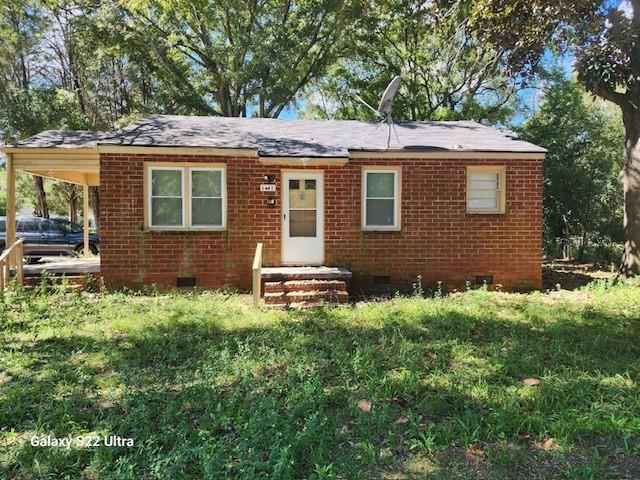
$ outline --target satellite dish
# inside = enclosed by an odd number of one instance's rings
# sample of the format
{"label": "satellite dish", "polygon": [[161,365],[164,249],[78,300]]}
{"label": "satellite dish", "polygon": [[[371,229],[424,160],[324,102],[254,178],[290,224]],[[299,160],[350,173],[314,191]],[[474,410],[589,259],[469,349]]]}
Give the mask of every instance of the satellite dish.
{"label": "satellite dish", "polygon": [[399,88],[401,81],[401,76],[395,76],[387,86],[381,98],[378,109],[374,108],[361,98],[358,94],[354,92],[354,98],[371,110],[375,115],[382,118],[382,120],[376,129],[383,123],[387,123],[388,127],[387,145],[387,149],[390,149],[391,130],[393,130],[399,144],[400,141],[392,119],[392,110],[393,100]]}
{"label": "satellite dish", "polygon": [[392,111],[392,106],[393,100],[399,88],[401,81],[400,76],[395,76],[389,84],[385,90],[380,102],[378,109],[379,114],[386,115],[390,116]]}

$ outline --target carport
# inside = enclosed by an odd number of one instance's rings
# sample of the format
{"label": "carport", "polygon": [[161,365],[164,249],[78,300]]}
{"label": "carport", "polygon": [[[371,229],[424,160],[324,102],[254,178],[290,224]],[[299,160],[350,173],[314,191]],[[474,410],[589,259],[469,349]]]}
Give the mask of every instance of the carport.
{"label": "carport", "polygon": [[16,238],[16,173],[21,172],[83,186],[84,253],[89,255],[89,186],[100,186],[99,159],[97,143],[107,135],[100,132],[78,131],[45,131],[27,140],[0,147],[5,156],[7,177],[7,213],[4,264],[0,264],[0,283],[6,283],[8,271],[22,263],[21,245]]}

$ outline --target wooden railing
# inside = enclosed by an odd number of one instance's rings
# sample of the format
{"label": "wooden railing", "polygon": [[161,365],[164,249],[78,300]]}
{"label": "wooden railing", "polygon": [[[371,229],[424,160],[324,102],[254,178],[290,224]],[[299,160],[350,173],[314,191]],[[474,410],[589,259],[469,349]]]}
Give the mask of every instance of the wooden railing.
{"label": "wooden railing", "polygon": [[23,286],[24,280],[24,271],[23,267],[24,253],[23,239],[19,239],[7,248],[4,251],[0,256],[0,292],[3,292],[10,282],[10,274],[12,266],[15,266],[16,270],[16,276],[19,284]]}
{"label": "wooden railing", "polygon": [[256,308],[260,306],[261,300],[261,280],[262,258],[263,244],[258,242],[256,249],[254,257],[252,269],[253,281],[253,303]]}

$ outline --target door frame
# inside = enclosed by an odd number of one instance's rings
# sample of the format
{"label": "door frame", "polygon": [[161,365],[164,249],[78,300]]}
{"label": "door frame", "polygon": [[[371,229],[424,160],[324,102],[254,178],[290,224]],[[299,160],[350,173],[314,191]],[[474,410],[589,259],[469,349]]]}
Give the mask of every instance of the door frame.
{"label": "door frame", "polygon": [[[324,212],[325,208],[324,203],[325,198],[324,193],[324,170],[294,169],[281,169],[281,231],[281,265],[303,265],[314,266],[323,265],[325,259]],[[289,190],[288,183],[289,177],[296,175],[310,175],[318,180],[316,194],[318,195],[316,205],[317,216],[316,220],[317,228],[317,233],[320,241],[321,259],[319,262],[289,262],[285,261],[285,232],[287,219],[285,217],[289,209]]]}

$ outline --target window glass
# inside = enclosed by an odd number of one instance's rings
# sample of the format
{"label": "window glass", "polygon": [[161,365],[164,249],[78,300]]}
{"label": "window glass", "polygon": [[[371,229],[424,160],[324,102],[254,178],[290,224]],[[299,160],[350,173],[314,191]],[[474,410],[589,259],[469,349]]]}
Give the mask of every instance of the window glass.
{"label": "window glass", "polygon": [[289,192],[289,208],[298,208],[315,209],[317,204],[316,187],[316,180],[306,180],[302,183],[298,180],[290,180],[289,185],[290,185]]}
{"label": "window glass", "polygon": [[192,197],[222,197],[221,178],[221,170],[215,170],[205,171],[201,170],[192,170]]}
{"label": "window glass", "polygon": [[41,221],[41,230],[45,233],[54,233],[58,234],[63,233],[63,228],[59,222],[52,220],[46,219]]}
{"label": "window glass", "polygon": [[182,170],[158,170],[154,169],[152,172],[152,195],[162,197],[178,197],[182,195]]}
{"label": "window glass", "polygon": [[316,224],[317,226],[316,218],[317,212],[314,208],[313,210],[290,210],[289,218],[290,218],[289,232],[291,237],[316,237]]}
{"label": "window glass", "polygon": [[39,226],[37,220],[33,219],[26,219],[24,220],[19,220],[17,226],[17,231],[23,233],[39,233]]}
{"label": "window glass", "polygon": [[467,208],[470,210],[481,211],[485,210],[489,212],[499,210],[500,206],[500,172],[469,172],[469,179],[468,186],[469,190],[467,198]]}
{"label": "window glass", "polygon": [[182,226],[183,222],[182,179],[182,169],[168,170],[151,169],[151,226]]}
{"label": "window glass", "polygon": [[222,199],[204,198],[194,198],[192,201],[192,226],[222,226]]}
{"label": "window glass", "polygon": [[396,225],[396,211],[395,172],[366,172],[366,179],[365,206],[365,226],[371,226],[392,227]]}
{"label": "window glass", "polygon": [[222,170],[191,170],[191,222],[192,226],[221,226],[223,223],[222,174]]}
{"label": "window glass", "polygon": [[5,232],[6,230],[6,221],[4,220],[0,220],[0,231]]}
{"label": "window glass", "polygon": [[369,172],[367,175],[367,197],[370,198],[374,197],[381,198],[394,198],[394,173],[379,173]]}
{"label": "window glass", "polygon": [[366,224],[372,226],[394,226],[394,203],[393,199],[367,199],[366,204],[367,211],[366,212]]}
{"label": "window glass", "polygon": [[317,183],[315,179],[289,179],[289,235],[292,237],[315,237],[317,234]]}
{"label": "window glass", "polygon": [[470,185],[472,190],[497,190],[498,188],[499,177],[498,173],[475,173],[471,173]]}
{"label": "window glass", "polygon": [[70,233],[83,233],[83,227],[78,224],[71,222],[67,220],[58,220],[57,222],[58,224],[65,232]]}
{"label": "window glass", "polygon": [[152,198],[152,225],[157,226],[182,226],[182,198]]}
{"label": "window glass", "polygon": [[493,209],[498,209],[497,200],[494,195],[494,198],[487,199],[469,198],[469,208],[477,210],[486,209],[486,210]]}

